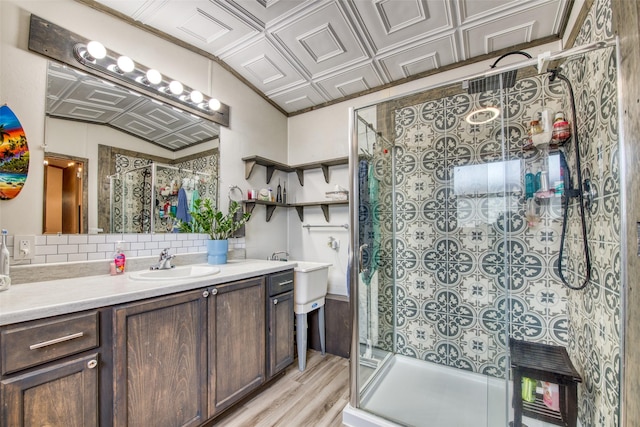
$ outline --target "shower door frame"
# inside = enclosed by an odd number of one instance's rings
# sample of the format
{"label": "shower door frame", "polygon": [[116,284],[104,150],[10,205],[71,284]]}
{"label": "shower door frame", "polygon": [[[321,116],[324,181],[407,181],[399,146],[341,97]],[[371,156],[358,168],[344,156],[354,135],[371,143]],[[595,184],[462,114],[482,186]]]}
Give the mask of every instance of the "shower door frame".
{"label": "shower door frame", "polygon": [[[352,333],[350,367],[350,388],[349,407],[360,411],[361,386],[358,369],[360,364],[359,343],[358,293],[359,289],[359,240],[358,236],[359,216],[357,199],[358,191],[358,178],[357,169],[359,149],[357,123],[357,111],[376,106],[382,103],[437,88],[477,78],[493,76],[530,66],[538,66],[538,57],[501,67],[497,67],[488,71],[477,73],[436,84],[356,108],[349,108],[349,176],[350,201],[349,206],[350,230],[350,245],[348,261],[349,281],[348,285],[351,298],[350,311],[352,323]],[[617,38],[612,40],[600,41],[552,53],[546,57],[549,62],[562,59],[600,49],[608,47],[616,47],[619,62],[620,58]],[[619,376],[620,398],[622,403],[624,385],[624,364],[621,364]],[[623,324],[620,339],[620,354],[624,354],[624,326]],[[506,387],[505,405],[507,413],[509,409],[508,403],[509,387]],[[625,301],[621,299],[621,310],[625,312]],[[621,247],[625,247],[624,236],[621,236]],[[505,374],[507,383],[509,369],[507,365]],[[623,135],[618,140],[622,148]],[[627,286],[622,282],[623,293]],[[394,337],[394,354],[395,352],[395,335]],[[622,409],[621,403],[618,410]]]}

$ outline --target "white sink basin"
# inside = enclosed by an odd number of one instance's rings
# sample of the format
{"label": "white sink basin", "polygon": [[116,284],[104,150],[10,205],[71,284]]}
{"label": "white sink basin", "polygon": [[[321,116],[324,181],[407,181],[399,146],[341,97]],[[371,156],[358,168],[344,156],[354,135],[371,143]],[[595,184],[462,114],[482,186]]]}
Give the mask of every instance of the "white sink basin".
{"label": "white sink basin", "polygon": [[297,313],[306,313],[316,308],[323,303],[328,289],[328,269],[332,264],[328,263],[297,261],[297,267],[294,268],[294,311]]}
{"label": "white sink basin", "polygon": [[146,270],[130,273],[129,277],[133,280],[146,281],[160,281],[177,280],[202,277],[216,274],[220,272],[220,268],[208,265],[194,265],[190,266],[183,266],[170,269],[156,270]]}

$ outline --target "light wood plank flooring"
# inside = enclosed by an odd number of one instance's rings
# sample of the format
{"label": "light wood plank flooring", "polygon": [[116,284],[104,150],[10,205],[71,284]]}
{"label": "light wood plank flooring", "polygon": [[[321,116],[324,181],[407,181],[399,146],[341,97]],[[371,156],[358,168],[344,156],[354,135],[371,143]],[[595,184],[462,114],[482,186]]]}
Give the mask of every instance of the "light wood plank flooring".
{"label": "light wood plank flooring", "polygon": [[349,383],[348,360],[340,357],[328,354],[322,356],[319,352],[310,350],[307,354],[307,365],[304,372],[298,371],[297,358],[287,370],[285,374],[266,390],[225,416],[215,425],[226,427],[270,427],[274,426],[289,427],[342,427],[342,410],[349,401]]}

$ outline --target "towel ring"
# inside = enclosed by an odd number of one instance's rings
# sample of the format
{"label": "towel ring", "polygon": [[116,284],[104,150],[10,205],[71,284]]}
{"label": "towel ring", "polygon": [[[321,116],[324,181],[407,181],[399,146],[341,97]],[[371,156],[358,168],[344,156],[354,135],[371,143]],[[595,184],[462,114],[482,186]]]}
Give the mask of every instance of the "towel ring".
{"label": "towel ring", "polygon": [[[230,201],[233,201],[240,202],[242,199],[244,193],[240,187],[236,185],[231,185],[229,186],[228,197]],[[233,193],[239,193],[240,196],[239,199],[234,199],[232,196]]]}

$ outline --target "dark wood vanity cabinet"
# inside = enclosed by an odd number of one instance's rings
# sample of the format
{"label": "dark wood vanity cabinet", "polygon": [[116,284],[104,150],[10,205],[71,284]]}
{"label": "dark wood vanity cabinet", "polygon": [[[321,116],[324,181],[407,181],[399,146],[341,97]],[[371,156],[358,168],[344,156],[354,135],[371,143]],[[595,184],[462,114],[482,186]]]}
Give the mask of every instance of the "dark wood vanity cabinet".
{"label": "dark wood vanity cabinet", "polygon": [[293,269],[282,273],[278,273],[267,276],[267,289],[268,293],[267,308],[268,343],[268,378],[271,378],[283,370],[293,362],[294,358],[294,320]]}
{"label": "dark wood vanity cabinet", "polygon": [[265,382],[266,357],[265,298],[264,277],[259,277],[214,287],[210,290],[209,307],[209,416],[213,417],[257,388]]}
{"label": "dark wood vanity cabinet", "polygon": [[131,427],[164,426],[198,426],[207,420],[206,401],[207,371],[207,304],[208,290],[196,290],[132,303],[116,307],[113,314],[114,326],[114,426]]}
{"label": "dark wood vanity cabinet", "polygon": [[[269,379],[293,362],[293,269],[283,275],[276,273],[89,311],[0,327],[0,426],[16,427],[38,425],[67,427],[116,426],[198,426],[213,422],[214,418],[266,383]],[[268,289],[275,285],[280,292],[272,295]]]}
{"label": "dark wood vanity cabinet", "polygon": [[0,425],[16,427],[40,425],[68,427],[100,426],[100,401],[109,402],[109,396],[101,396],[100,385],[100,373],[104,371],[100,348],[100,311],[82,313],[6,326],[0,329],[0,364],[2,368],[0,387],[1,410]]}

